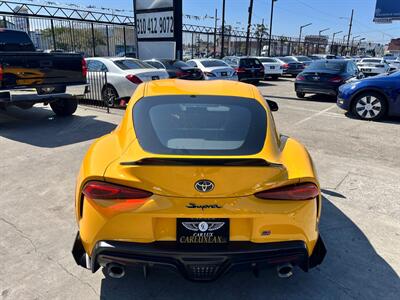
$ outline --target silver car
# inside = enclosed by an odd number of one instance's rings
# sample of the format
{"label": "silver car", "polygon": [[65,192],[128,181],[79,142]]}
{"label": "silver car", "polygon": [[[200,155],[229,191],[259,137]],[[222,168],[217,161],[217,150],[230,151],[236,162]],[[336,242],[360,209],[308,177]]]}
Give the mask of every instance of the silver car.
{"label": "silver car", "polygon": [[203,73],[206,80],[215,80],[217,79],[238,81],[238,77],[236,71],[230,66],[222,60],[214,59],[193,59],[186,62],[189,66],[200,68]]}

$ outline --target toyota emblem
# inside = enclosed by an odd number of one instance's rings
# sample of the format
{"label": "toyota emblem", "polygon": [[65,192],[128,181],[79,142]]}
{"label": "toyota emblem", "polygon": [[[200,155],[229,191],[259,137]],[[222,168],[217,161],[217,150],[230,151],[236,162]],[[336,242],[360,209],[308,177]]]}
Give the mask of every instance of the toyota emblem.
{"label": "toyota emblem", "polygon": [[212,181],[208,180],[200,180],[195,183],[195,189],[200,192],[209,192],[213,190],[215,185],[214,184]]}

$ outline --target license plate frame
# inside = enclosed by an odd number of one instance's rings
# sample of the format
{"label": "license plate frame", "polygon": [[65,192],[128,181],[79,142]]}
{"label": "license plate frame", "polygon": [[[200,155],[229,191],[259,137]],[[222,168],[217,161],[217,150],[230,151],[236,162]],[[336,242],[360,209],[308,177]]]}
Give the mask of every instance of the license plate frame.
{"label": "license plate frame", "polygon": [[207,247],[217,247],[226,246],[229,242],[230,238],[230,220],[227,218],[176,218],[176,241],[179,246],[186,247],[194,247],[198,248]]}

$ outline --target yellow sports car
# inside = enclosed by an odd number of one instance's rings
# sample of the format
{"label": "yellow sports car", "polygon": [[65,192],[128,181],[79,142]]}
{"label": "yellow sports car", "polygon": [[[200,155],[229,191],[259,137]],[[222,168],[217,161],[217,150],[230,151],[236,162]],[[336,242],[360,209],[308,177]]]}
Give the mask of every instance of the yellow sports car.
{"label": "yellow sports car", "polygon": [[256,273],[263,267],[275,266],[280,277],[289,277],[295,265],[306,271],[322,262],[326,252],[318,230],[321,211],[321,193],[312,160],[303,145],[291,138],[278,134],[271,111],[277,110],[277,104],[264,99],[255,86],[238,82],[220,81],[189,81],[170,79],[140,84],[131,99],[121,123],[113,132],[96,140],[87,152],[78,175],[75,199],[76,217],[79,229],[72,252],[77,263],[95,273],[102,265],[108,275],[114,278],[123,277],[128,266],[140,266],[146,275],[148,268],[167,267],[180,273],[189,280],[203,281],[214,280],[231,269],[246,268]]}

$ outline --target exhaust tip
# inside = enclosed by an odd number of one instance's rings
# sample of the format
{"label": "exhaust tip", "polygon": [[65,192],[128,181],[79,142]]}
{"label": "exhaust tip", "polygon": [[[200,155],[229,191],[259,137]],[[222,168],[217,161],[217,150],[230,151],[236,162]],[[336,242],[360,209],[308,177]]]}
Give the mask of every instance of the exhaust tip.
{"label": "exhaust tip", "polygon": [[122,265],[113,263],[111,263],[106,265],[106,274],[112,278],[119,279],[125,276],[125,269]]}
{"label": "exhaust tip", "polygon": [[285,263],[287,264],[278,265],[277,268],[277,273],[280,278],[287,278],[292,276],[293,274],[293,265],[290,263]]}

